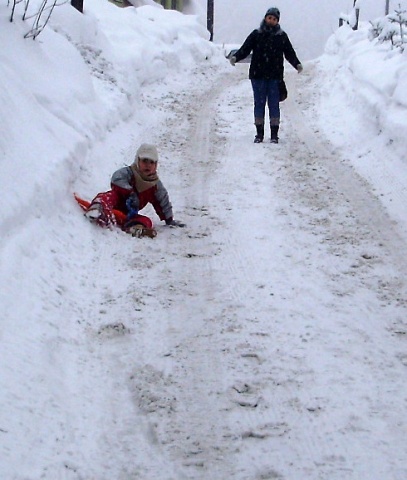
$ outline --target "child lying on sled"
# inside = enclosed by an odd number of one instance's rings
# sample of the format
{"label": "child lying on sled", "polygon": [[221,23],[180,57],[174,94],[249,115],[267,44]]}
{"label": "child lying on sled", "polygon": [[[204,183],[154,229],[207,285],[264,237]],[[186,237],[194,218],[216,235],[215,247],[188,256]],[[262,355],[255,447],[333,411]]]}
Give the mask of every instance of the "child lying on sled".
{"label": "child lying on sled", "polygon": [[[166,189],[157,175],[158,153],[155,145],[143,144],[138,148],[133,165],[121,168],[113,173],[111,180],[111,190],[98,194],[92,201],[85,213],[86,217],[101,226],[119,225],[124,231],[138,237],[145,236],[155,237],[156,233],[153,227],[153,223],[150,218],[139,213],[147,204],[151,203],[160,219],[165,221],[166,225],[182,227],[186,225],[173,219],[172,206]],[[115,215],[114,211],[123,212],[123,216]]]}

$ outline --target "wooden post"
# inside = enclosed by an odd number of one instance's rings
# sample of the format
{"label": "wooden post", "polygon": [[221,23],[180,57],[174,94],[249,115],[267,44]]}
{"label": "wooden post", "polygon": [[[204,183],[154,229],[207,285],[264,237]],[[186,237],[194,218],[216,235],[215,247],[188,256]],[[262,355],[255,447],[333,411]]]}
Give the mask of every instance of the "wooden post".
{"label": "wooden post", "polygon": [[353,28],[353,30],[358,30],[359,17],[360,11],[359,9],[356,9],[355,13],[356,15],[356,23]]}
{"label": "wooden post", "polygon": [[388,15],[389,13],[389,6],[390,0],[386,0],[385,9],[385,15]]}
{"label": "wooden post", "polygon": [[[354,30],[358,30],[359,15],[360,11],[359,8],[356,8],[355,12],[356,18],[356,22],[354,26],[351,28]],[[355,8],[356,2],[356,0],[354,0],[353,5],[354,9]]]}
{"label": "wooden post", "polygon": [[213,39],[214,19],[214,0],[208,0],[207,3],[207,28],[210,34],[210,40],[212,43]]}

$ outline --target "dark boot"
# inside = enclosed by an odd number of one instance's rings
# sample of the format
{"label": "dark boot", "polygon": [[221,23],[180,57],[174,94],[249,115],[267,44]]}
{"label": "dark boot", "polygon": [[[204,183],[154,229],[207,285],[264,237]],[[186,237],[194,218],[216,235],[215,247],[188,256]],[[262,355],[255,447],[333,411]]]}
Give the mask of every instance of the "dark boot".
{"label": "dark boot", "polygon": [[275,125],[270,127],[271,133],[271,137],[270,141],[271,143],[275,143],[277,144],[279,140],[278,136],[279,126],[275,126]]}
{"label": "dark boot", "polygon": [[254,143],[259,143],[263,142],[264,136],[264,124],[258,125],[256,123],[256,130],[257,132],[254,141]]}

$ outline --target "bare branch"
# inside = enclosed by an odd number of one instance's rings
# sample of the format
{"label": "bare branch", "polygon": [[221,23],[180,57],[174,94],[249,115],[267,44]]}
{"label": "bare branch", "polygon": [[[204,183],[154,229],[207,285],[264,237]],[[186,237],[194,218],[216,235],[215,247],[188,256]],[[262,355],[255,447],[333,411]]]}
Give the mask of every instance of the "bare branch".
{"label": "bare branch", "polygon": [[[16,5],[17,5],[23,1],[24,0],[13,0],[13,4],[11,13],[10,18],[10,22],[13,22],[15,9]],[[9,1],[8,4],[9,6]]]}
{"label": "bare branch", "polygon": [[43,0],[39,11],[31,15],[26,16],[24,20],[29,20],[33,18],[37,18],[37,17],[40,13],[40,17],[45,11],[49,10],[53,11],[54,7],[64,5],[64,4],[69,2],[69,0],[63,0],[58,3],[58,1],[57,0],[53,0],[53,1],[52,5],[50,5],[46,6],[48,2],[48,0]]}
{"label": "bare branch", "polygon": [[[26,19],[34,18],[33,26],[24,36],[24,38],[32,38],[35,40],[38,35],[43,31],[48,22],[55,7],[62,5],[68,2],[70,0],[64,0],[58,4],[58,0],[53,0],[52,5],[47,5],[49,0],[43,0],[41,4],[40,8],[36,14],[31,16],[27,16]],[[48,10],[48,14],[43,22],[44,23],[40,23],[44,15]]]}

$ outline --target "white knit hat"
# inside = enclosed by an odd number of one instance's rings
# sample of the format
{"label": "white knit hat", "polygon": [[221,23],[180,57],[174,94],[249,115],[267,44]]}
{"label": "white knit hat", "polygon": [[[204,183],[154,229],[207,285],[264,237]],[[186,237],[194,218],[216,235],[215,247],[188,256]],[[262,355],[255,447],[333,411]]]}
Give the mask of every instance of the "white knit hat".
{"label": "white knit hat", "polygon": [[157,163],[158,161],[158,153],[157,148],[153,145],[145,143],[141,144],[136,153],[136,158],[135,160],[137,163],[138,159],[143,158],[151,160]]}

